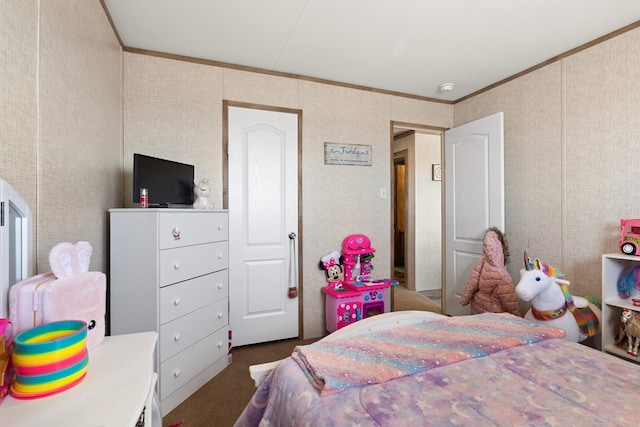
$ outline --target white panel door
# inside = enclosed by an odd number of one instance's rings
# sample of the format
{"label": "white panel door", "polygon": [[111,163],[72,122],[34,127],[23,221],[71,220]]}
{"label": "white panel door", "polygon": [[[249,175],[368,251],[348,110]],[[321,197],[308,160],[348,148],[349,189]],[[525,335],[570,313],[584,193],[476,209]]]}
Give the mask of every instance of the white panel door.
{"label": "white panel door", "polygon": [[445,313],[452,315],[470,314],[470,306],[463,307],[459,301],[473,267],[483,255],[484,232],[490,227],[494,226],[505,232],[503,114],[502,112],[477,120],[445,132],[445,151],[444,160],[445,182]]}
{"label": "white panel door", "polygon": [[288,237],[292,233],[298,234],[298,114],[237,107],[228,107],[228,160],[229,248],[230,252],[229,285],[230,324],[233,336],[232,345],[239,346],[294,337],[298,337],[298,298],[288,298],[288,291],[296,275],[292,273],[291,266],[297,267],[297,254],[292,254],[292,240]]}

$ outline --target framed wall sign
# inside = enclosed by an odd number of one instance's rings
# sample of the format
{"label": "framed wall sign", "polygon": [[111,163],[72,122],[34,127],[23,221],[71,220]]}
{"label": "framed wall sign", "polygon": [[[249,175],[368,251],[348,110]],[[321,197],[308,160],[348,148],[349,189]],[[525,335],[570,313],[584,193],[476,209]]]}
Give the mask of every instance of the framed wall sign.
{"label": "framed wall sign", "polygon": [[324,145],[324,161],[325,165],[343,165],[366,166],[372,166],[372,145],[344,144],[325,142]]}

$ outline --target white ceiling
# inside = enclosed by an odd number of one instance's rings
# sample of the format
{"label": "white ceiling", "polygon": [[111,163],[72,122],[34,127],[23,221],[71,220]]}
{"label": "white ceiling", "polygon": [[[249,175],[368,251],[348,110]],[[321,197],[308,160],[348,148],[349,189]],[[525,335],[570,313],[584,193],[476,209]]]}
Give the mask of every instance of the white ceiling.
{"label": "white ceiling", "polygon": [[[640,0],[269,0],[103,0],[124,46],[214,61],[436,99],[454,101],[640,20]],[[438,91],[438,85],[445,82],[455,82],[455,89],[446,95]]]}

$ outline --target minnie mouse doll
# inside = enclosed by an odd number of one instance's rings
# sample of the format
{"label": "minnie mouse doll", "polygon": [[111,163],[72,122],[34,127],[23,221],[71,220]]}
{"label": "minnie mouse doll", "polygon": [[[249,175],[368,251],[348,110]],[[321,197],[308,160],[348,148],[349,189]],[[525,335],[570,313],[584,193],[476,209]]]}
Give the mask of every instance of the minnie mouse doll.
{"label": "minnie mouse doll", "polygon": [[324,270],[329,287],[335,289],[341,289],[344,278],[344,270],[341,264],[342,259],[339,251],[335,250],[322,257],[319,263],[319,269]]}

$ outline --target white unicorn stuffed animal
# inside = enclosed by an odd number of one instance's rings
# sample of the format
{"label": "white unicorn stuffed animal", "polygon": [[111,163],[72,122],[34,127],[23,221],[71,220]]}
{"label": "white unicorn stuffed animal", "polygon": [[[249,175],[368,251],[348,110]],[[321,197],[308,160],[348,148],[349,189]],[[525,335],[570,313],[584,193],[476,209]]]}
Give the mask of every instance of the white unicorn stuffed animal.
{"label": "white unicorn stuffed animal", "polygon": [[521,278],[515,289],[516,294],[522,301],[531,301],[531,309],[525,314],[524,318],[533,321],[544,322],[546,326],[553,326],[562,329],[567,333],[565,339],[576,342],[580,342],[598,332],[601,316],[601,311],[596,305],[591,303],[585,298],[571,295],[568,290],[569,281],[562,280],[562,273],[554,267],[543,263],[538,259],[532,262],[525,251],[524,256],[525,269],[521,270]]}
{"label": "white unicorn stuffed animal", "polygon": [[213,209],[213,204],[210,199],[211,195],[211,189],[209,183],[209,179],[203,178],[200,181],[194,180],[194,193],[196,197],[193,206],[194,209]]}

